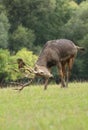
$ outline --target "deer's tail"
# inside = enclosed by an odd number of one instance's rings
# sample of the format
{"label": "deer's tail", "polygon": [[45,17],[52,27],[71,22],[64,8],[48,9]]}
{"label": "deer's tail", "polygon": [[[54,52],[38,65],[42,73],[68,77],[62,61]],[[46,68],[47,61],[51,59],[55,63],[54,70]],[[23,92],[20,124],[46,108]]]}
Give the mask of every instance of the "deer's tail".
{"label": "deer's tail", "polygon": [[85,48],[83,47],[76,46],[78,50],[85,51]]}

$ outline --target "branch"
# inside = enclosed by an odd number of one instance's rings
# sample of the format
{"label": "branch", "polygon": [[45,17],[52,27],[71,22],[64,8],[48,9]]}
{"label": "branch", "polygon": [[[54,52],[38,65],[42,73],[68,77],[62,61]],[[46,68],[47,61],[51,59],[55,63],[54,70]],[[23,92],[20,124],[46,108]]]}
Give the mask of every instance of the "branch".
{"label": "branch", "polygon": [[29,84],[30,86],[30,82],[31,84],[33,80],[32,78],[29,82],[22,85],[23,84],[19,84],[21,85],[21,88],[16,88],[13,90],[18,90],[19,91],[23,90],[23,88],[28,86]]}

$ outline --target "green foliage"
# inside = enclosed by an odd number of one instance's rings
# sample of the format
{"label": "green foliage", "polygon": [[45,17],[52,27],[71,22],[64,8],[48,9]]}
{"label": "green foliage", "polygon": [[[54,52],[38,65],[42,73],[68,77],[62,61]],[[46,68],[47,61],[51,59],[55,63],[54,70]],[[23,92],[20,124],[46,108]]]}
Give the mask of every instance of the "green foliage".
{"label": "green foliage", "polygon": [[82,55],[83,61],[82,67],[83,66],[82,70],[83,72],[82,71],[83,75],[85,75],[86,80],[88,77],[88,48],[87,50],[88,46],[88,32],[81,41],[80,39],[81,46],[82,45],[84,45],[85,49],[85,52],[83,56]]}
{"label": "green foliage", "polygon": [[8,72],[7,74],[8,68],[8,66],[7,68],[8,64],[9,58],[10,55],[8,50],[6,50],[0,49],[0,81],[3,82],[8,76]]}
{"label": "green foliage", "polygon": [[76,2],[72,1],[70,1],[69,4],[69,9],[71,13],[72,11],[71,16],[73,16],[73,14],[79,6],[78,5]]}
{"label": "green foliage", "polygon": [[37,59],[37,56],[32,53],[34,52],[30,51],[29,51],[25,48],[24,48],[20,50],[16,53],[16,58],[22,58],[26,64],[27,64],[32,67],[33,67]]}
{"label": "green foliage", "polygon": [[84,1],[87,1],[85,0],[72,0],[74,1],[78,4],[79,4]]}
{"label": "green foliage", "polygon": [[[18,51],[16,54],[17,55],[11,56],[10,63],[9,62],[10,66],[9,67],[10,79],[15,80],[20,78],[24,78],[25,77],[24,73],[21,73],[18,69],[17,60],[18,58],[22,58],[25,63],[30,67],[33,67],[37,59],[37,56],[32,53],[34,52],[30,51],[29,52],[26,48],[22,48],[24,49]],[[15,69],[18,71],[17,73],[15,70]],[[14,63],[15,61],[15,65]],[[31,78],[31,75],[30,76]]]}
{"label": "green foliage", "polygon": [[44,9],[46,10],[42,10],[42,8],[38,8],[41,10],[36,10],[39,12],[35,12],[39,14],[37,17],[38,17],[37,26],[35,25],[37,24],[34,24],[34,28],[36,33],[36,41],[35,45],[37,42],[37,44],[41,43],[39,44],[44,44],[47,40],[56,39],[61,37],[61,32],[60,34],[61,28],[63,25],[69,18],[70,17],[68,5],[67,1],[63,1],[59,0],[58,2],[57,0],[55,6],[54,4],[52,8],[50,5],[50,1],[49,4],[47,6],[46,5]]}
{"label": "green foliage", "polygon": [[1,83],[5,82],[9,80],[13,80],[17,78],[17,74],[15,73],[14,73],[13,69],[17,67],[17,64],[15,64],[14,65],[14,60],[15,62],[16,63],[16,59],[15,56],[10,56],[10,54],[8,50],[6,50],[0,49],[0,81]]}
{"label": "green foliage", "polygon": [[19,24],[22,24],[24,28],[25,27],[34,31],[36,38],[34,43],[32,43],[34,46],[44,44],[47,40],[59,38],[61,37],[61,32],[60,34],[61,28],[62,25],[67,22],[70,17],[71,9],[69,8],[69,4],[68,0],[64,1],[65,0],[46,0],[48,1],[34,0],[36,1],[30,0],[13,0],[13,2],[12,2],[9,0],[3,0],[3,2],[6,7],[8,13],[8,17],[12,26],[11,27],[11,32],[13,32],[18,28]]}
{"label": "green foliage", "polygon": [[[46,41],[54,39],[65,38],[70,39],[81,46],[85,46],[86,49],[87,47],[87,43],[85,43],[87,38],[88,30],[88,0],[38,0],[1,0],[0,3],[0,47],[3,48],[7,48],[10,50],[11,54],[14,54],[24,47],[29,49],[30,50],[34,51],[35,54],[39,54],[42,45],[46,43]],[[73,71],[74,71],[72,76],[76,75],[76,71],[77,72],[77,76],[82,77],[82,75],[88,77],[86,71],[88,65],[87,61],[88,57],[88,52],[86,51],[83,55],[80,53],[77,60],[74,65]]]}
{"label": "green foliage", "polygon": [[2,13],[2,12],[6,14],[5,6],[4,5],[0,3],[0,13]]}
{"label": "green foliage", "polygon": [[21,25],[20,24],[16,30],[15,30],[11,36],[11,42],[9,46],[11,49],[16,51],[16,52],[22,48],[25,47],[31,49],[32,49],[32,43],[34,42],[35,38],[34,32],[30,29],[26,28]]}
{"label": "green foliage", "polygon": [[86,2],[88,1],[84,2],[81,4],[79,6],[74,13],[74,14],[68,22],[63,28],[64,29],[65,27],[65,29],[63,33],[64,34],[65,32],[65,37],[74,40],[72,41],[76,41],[82,39],[83,39],[83,38],[88,32],[88,2]]}
{"label": "green foliage", "polygon": [[33,67],[35,62],[36,62],[37,58],[37,56],[32,53],[34,52],[28,51],[28,50],[24,48],[24,49],[21,50],[16,53],[16,55],[11,56],[8,50],[4,50],[0,49],[0,79],[1,83],[3,81],[15,80],[19,78],[23,78],[25,76],[23,72],[22,74],[18,69],[17,59],[20,58],[22,58],[25,63],[31,67]]}
{"label": "green foliage", "polygon": [[10,26],[8,20],[7,16],[2,12],[0,15],[0,48],[7,48],[8,46],[8,31]]}
{"label": "green foliage", "polygon": [[0,129],[3,130],[88,130],[88,83],[86,82],[82,83],[78,83],[74,82],[69,84],[69,88],[63,89],[59,88],[61,87],[57,85],[50,85],[48,86],[48,90],[44,91],[42,86],[38,87],[40,86],[31,85],[30,87],[26,88],[21,92],[20,93],[16,91],[11,88],[4,89],[0,89]]}

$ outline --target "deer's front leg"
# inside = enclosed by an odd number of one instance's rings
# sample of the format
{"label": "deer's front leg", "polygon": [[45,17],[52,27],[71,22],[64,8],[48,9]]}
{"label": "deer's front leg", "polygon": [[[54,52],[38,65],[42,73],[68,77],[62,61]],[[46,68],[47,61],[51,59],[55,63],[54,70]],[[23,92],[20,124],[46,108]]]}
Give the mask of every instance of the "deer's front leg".
{"label": "deer's front leg", "polygon": [[48,89],[47,88],[47,84],[48,85],[49,78],[47,78],[45,79],[44,90]]}

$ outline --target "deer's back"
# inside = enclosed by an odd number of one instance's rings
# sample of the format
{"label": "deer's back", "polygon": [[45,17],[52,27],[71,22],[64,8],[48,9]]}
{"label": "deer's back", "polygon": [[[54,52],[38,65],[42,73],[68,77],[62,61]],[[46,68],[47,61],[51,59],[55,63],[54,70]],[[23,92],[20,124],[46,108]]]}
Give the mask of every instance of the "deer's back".
{"label": "deer's back", "polygon": [[76,46],[72,41],[64,39],[59,39],[61,40],[56,40],[48,41],[45,46],[45,47],[46,52],[50,53],[49,52],[53,54],[55,53],[58,54],[59,58],[63,60],[63,58],[64,58],[71,55],[76,55],[77,53],[77,47]]}
{"label": "deer's back", "polygon": [[44,64],[48,64],[49,67],[51,64],[51,66],[55,65],[58,61],[63,61],[69,59],[71,57],[76,55],[77,53],[77,47],[76,46],[72,41],[64,39],[59,39],[61,40],[52,40],[47,42],[44,47],[43,50],[42,50],[38,60],[37,63],[43,65]]}

